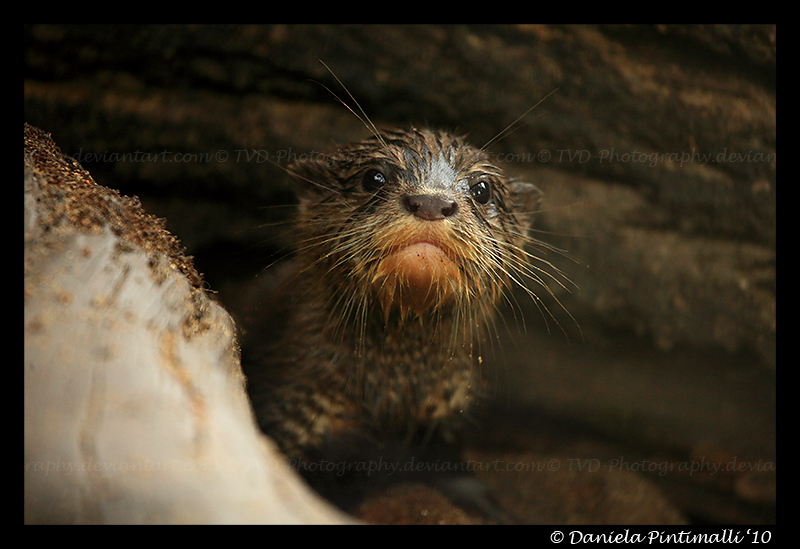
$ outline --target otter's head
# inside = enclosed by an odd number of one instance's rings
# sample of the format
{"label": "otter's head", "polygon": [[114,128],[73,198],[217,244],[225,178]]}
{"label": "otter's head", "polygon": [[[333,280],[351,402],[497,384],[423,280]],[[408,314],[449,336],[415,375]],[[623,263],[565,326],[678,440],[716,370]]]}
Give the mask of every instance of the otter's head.
{"label": "otter's head", "polygon": [[300,163],[289,168],[300,186],[300,209],[301,253],[308,269],[318,270],[318,280],[335,284],[328,301],[338,318],[365,319],[377,311],[386,323],[391,318],[439,319],[452,314],[464,322],[486,322],[505,288],[521,273],[529,272],[523,248],[530,218],[541,194],[533,185],[509,180],[489,159],[487,154],[446,133],[412,129],[406,131],[388,131],[340,150],[334,155]]}

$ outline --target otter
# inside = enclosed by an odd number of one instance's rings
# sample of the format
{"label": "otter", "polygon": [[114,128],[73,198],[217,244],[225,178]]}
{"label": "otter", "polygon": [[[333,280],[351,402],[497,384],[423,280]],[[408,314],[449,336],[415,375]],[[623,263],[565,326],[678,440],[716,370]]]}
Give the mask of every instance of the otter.
{"label": "otter", "polygon": [[[405,130],[373,131],[373,136],[322,158],[307,160],[288,168],[298,188],[296,272],[287,283],[282,326],[270,328],[276,341],[268,358],[248,367],[248,387],[258,423],[303,473],[314,460],[340,461],[354,468],[366,460],[389,460],[387,452],[421,460],[458,459],[460,433],[482,391],[481,349],[506,290],[528,277],[547,287],[528,261],[533,255],[524,248],[533,241],[527,233],[542,194],[533,184],[510,179],[490,160],[489,154],[446,132],[412,128]],[[328,499],[320,484],[335,474],[306,475]]]}

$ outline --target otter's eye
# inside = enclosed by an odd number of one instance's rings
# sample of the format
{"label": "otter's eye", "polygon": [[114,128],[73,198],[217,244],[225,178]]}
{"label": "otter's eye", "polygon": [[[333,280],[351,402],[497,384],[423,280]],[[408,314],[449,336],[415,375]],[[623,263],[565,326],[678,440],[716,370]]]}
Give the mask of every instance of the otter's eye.
{"label": "otter's eye", "polygon": [[369,169],[364,175],[361,182],[362,189],[367,192],[375,192],[385,185],[387,180],[385,175],[380,171],[373,169]]}
{"label": "otter's eye", "polygon": [[472,197],[478,204],[483,205],[488,204],[492,196],[491,189],[491,185],[485,180],[481,180],[471,187],[469,191]]}

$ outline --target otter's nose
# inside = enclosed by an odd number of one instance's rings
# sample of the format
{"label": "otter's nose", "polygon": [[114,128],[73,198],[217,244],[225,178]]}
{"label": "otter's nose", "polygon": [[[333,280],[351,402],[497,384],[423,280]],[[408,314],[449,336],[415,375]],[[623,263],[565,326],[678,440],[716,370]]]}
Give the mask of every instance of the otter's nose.
{"label": "otter's nose", "polygon": [[455,201],[446,199],[439,196],[431,195],[413,195],[404,197],[402,202],[406,210],[412,213],[417,217],[424,220],[431,221],[443,219],[452,216],[457,211],[457,204]]}

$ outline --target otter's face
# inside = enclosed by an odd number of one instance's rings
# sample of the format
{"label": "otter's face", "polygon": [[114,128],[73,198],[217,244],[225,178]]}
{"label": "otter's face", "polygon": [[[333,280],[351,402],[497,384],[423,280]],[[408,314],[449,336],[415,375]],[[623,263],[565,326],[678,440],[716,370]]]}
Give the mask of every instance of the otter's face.
{"label": "otter's face", "polygon": [[529,218],[541,195],[533,185],[509,181],[490,161],[485,153],[446,133],[414,130],[387,132],[346,148],[321,161],[305,162],[290,168],[302,185],[300,223],[310,268],[321,268],[337,274],[326,279],[352,282],[336,290],[346,295],[337,301],[342,313],[362,315],[379,307],[386,320],[395,311],[403,319],[414,315],[424,319],[449,312],[459,314],[463,320],[485,321],[515,272],[527,272],[524,250]]}

